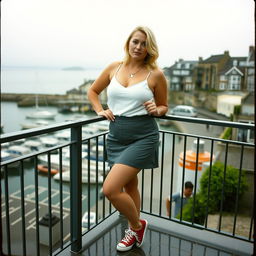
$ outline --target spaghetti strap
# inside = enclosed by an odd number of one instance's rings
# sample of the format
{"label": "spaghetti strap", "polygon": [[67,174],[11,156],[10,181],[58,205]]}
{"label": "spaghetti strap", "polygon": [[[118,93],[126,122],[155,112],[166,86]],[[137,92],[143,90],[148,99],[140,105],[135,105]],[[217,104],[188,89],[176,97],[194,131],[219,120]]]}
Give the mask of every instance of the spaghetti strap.
{"label": "spaghetti strap", "polygon": [[146,79],[147,80],[152,72],[153,71],[150,71],[147,76]]}
{"label": "spaghetti strap", "polygon": [[119,64],[119,65],[114,75],[115,76],[119,70],[122,64],[123,63]]}

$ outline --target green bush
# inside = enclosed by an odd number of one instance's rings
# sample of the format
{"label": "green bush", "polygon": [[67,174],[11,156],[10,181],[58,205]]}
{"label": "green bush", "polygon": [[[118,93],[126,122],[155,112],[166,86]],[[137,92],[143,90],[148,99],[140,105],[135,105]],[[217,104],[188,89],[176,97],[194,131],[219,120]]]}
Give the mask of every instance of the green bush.
{"label": "green bush", "polygon": [[229,127],[225,129],[221,136],[221,139],[224,139],[229,140],[231,137],[232,133],[232,129],[233,128]]}
{"label": "green bush", "polygon": [[[223,210],[229,212],[234,210],[236,198],[237,191],[239,182],[239,169],[237,169],[232,166],[226,166],[226,172],[225,181],[224,180],[224,164],[220,162],[216,162],[212,167],[210,184],[209,207],[208,212],[212,213],[220,210],[221,198],[222,196],[223,182],[225,182],[224,187],[223,196]],[[200,193],[204,194],[203,195],[207,203],[209,177],[210,169],[211,168],[207,168],[203,174],[200,180]],[[241,197],[247,188],[247,184],[245,176],[243,170],[241,174],[241,179],[239,191],[239,197]]]}
{"label": "green bush", "polygon": [[[194,221],[193,222],[198,224],[203,225],[205,220],[206,214],[206,202],[204,196],[200,193],[199,193],[195,196],[191,197],[188,202],[184,207],[182,211],[182,220],[183,220],[190,222]],[[193,212],[194,198],[195,197],[194,217],[194,220],[193,217]],[[180,214],[178,214],[176,218],[180,219]]]}
{"label": "green bush", "polygon": [[241,112],[241,105],[235,105],[234,108],[234,115],[239,115]]}
{"label": "green bush", "polygon": [[[194,215],[194,223],[199,223],[197,224],[203,225],[205,220],[206,214],[206,210],[208,198],[208,184],[210,186],[210,190],[208,206],[208,213],[214,213],[220,210],[224,176],[224,164],[220,162],[216,162],[216,163],[212,165],[211,176],[210,184],[209,181],[210,167],[207,168],[203,174],[200,180],[200,191],[196,194],[195,198]],[[222,210],[226,212],[234,212],[239,181],[239,169],[237,169],[232,166],[226,166],[226,170],[225,183],[224,185]],[[194,198],[193,196],[184,207],[182,213],[182,220],[192,222],[193,218],[193,210]],[[247,188],[247,184],[244,172],[242,170],[239,191],[239,198],[243,195]],[[179,214],[176,218],[180,218]]]}

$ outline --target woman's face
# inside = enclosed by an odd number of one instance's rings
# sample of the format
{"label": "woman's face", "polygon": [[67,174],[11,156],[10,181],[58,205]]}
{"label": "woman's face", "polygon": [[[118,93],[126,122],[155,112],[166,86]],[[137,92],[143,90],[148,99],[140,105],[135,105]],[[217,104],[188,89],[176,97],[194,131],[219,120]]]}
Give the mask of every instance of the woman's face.
{"label": "woman's face", "polygon": [[129,42],[129,55],[133,58],[139,60],[144,60],[147,55],[146,42],[146,35],[140,31],[136,31],[131,38]]}

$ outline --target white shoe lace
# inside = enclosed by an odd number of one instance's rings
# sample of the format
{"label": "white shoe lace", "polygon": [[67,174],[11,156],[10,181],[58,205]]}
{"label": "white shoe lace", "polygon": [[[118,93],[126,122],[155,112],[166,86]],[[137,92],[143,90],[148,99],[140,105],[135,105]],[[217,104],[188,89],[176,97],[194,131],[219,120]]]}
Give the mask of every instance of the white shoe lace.
{"label": "white shoe lace", "polygon": [[122,242],[129,243],[130,241],[133,237],[134,235],[136,237],[137,234],[130,229],[126,229],[125,232],[125,236],[122,240]]}

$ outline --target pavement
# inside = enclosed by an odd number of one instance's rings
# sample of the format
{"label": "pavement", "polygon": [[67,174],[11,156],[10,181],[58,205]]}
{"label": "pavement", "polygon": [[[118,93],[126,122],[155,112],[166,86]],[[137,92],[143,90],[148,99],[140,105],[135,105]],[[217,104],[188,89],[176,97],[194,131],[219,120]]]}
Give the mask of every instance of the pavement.
{"label": "pavement", "polygon": [[219,120],[229,121],[231,120],[227,117],[221,114],[215,113],[217,112],[212,112],[204,108],[197,108],[198,114],[208,118],[210,119]]}

